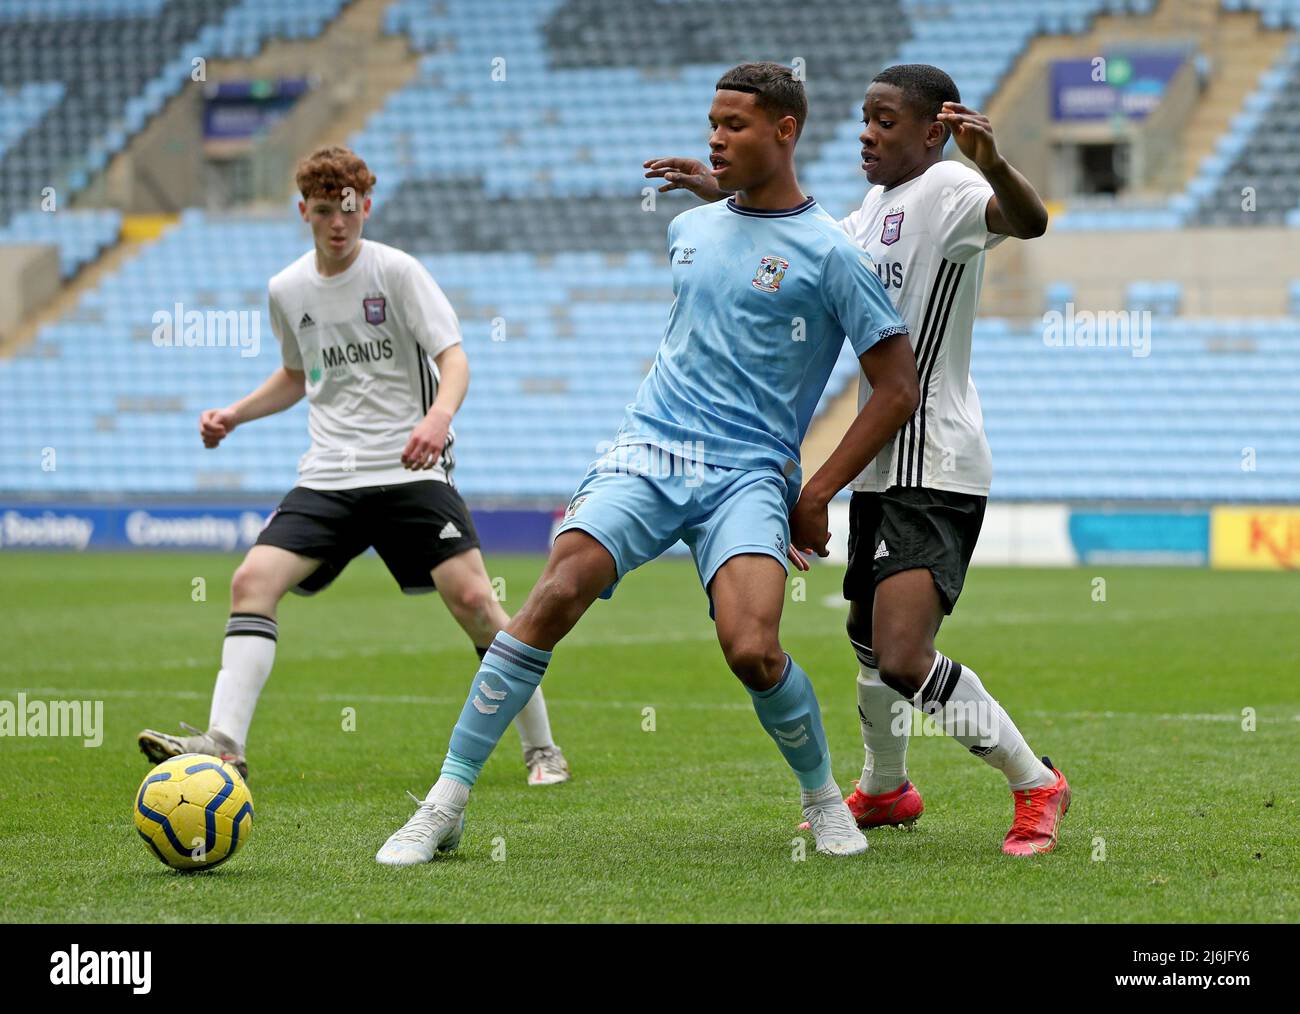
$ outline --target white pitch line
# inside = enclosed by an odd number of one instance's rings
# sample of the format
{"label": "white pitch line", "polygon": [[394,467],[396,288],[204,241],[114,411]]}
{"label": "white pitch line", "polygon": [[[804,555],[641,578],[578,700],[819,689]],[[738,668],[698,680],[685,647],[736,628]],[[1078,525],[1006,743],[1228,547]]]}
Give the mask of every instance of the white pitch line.
{"label": "white pitch line", "polygon": [[[165,689],[47,687],[9,687],[0,692],[9,695],[21,691],[28,695],[60,699],[131,699],[162,698],[180,700],[210,700],[209,692]],[[323,703],[452,706],[465,703],[462,697],[393,694],[349,693],[280,693],[268,691],[263,698]],[[1206,713],[1155,713],[1108,711],[1070,711],[1026,710],[1019,713],[1032,718],[1063,721],[1124,720],[1241,722],[1240,714]],[[745,701],[724,702],[672,701],[666,704],[647,699],[639,702],[558,697],[548,694],[548,701],[562,707],[626,710],[638,710],[649,705],[657,708],[714,711],[752,711],[752,705]],[[1280,716],[1256,715],[1257,720],[1285,720]],[[1290,720],[1300,723],[1300,715],[1293,715]]]}
{"label": "white pitch line", "polygon": [[[0,675],[19,676],[31,671],[42,673],[65,672],[114,672],[125,671],[141,673],[165,669],[211,669],[214,674],[219,667],[220,654],[202,658],[192,657],[155,660],[143,659],[127,660],[123,659],[107,660],[63,659],[43,662],[35,666],[0,662]],[[469,642],[461,641],[454,647],[436,644],[413,645],[409,644],[354,645],[346,648],[330,648],[302,651],[283,651],[278,656],[279,661],[293,663],[327,661],[354,658],[371,658],[391,655],[432,657],[436,654],[459,650],[470,657]],[[716,641],[716,634],[709,630],[697,632],[650,632],[643,634],[612,635],[595,638],[571,637],[563,641],[566,646],[607,646]]]}
{"label": "white pitch line", "polygon": [[[20,676],[30,673],[121,672],[142,673],[155,670],[209,669],[215,672],[219,665],[219,652],[204,658],[189,657],[157,660],[95,659],[60,659],[47,661],[35,666],[6,662],[0,663],[0,676]],[[279,660],[295,663],[378,657],[394,655],[410,657],[429,656],[459,649],[439,644],[377,644],[299,651],[282,651]],[[1092,624],[1100,618],[1091,612],[1095,607],[1082,607],[1073,613],[1005,613],[991,616],[957,615],[946,622],[945,628],[1005,626],[1041,626],[1055,624]],[[716,642],[716,633],[710,628],[694,631],[659,630],[638,634],[573,635],[565,639],[564,645],[579,647],[624,646],[647,644]],[[1217,606],[1211,609],[1196,609],[1129,611],[1110,609],[1104,613],[1104,621],[1118,623],[1147,622],[1204,616],[1222,617],[1226,610]],[[1251,615],[1293,613],[1294,609],[1284,604],[1273,607],[1250,608]],[[792,638],[817,635],[817,631],[800,631],[795,619],[786,634]]]}

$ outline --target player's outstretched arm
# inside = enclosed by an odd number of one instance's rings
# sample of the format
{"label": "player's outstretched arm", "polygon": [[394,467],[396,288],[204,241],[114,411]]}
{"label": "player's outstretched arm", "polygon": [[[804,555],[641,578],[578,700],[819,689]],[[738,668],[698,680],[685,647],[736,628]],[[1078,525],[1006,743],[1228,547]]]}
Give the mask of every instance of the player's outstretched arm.
{"label": "player's outstretched arm", "polygon": [[432,469],[442,455],[454,415],[461,405],[467,392],[469,380],[469,363],[462,346],[456,343],[443,350],[434,359],[439,371],[438,393],[432,406],[413,430],[401,457],[402,466],[410,470]]}
{"label": "player's outstretched arm", "polygon": [[657,189],[661,193],[682,189],[687,190],[706,202],[712,203],[726,198],[730,194],[718,186],[713,169],[698,160],[682,157],[662,157],[645,161],[642,167],[648,170],[645,174],[646,179],[661,178],[668,182]]}
{"label": "player's outstretched arm", "polygon": [[986,223],[989,231],[1022,239],[1035,238],[1044,234],[1048,223],[1048,212],[1032,184],[998,152],[990,121],[982,114],[959,103],[945,102],[937,118],[952,130],[955,141],[962,153],[974,163],[994,191],[986,209]]}
{"label": "player's outstretched arm", "polygon": [[258,388],[241,400],[227,407],[205,410],[200,417],[200,432],[205,448],[215,448],[237,425],[282,411],[297,403],[305,395],[305,372],[281,366],[270,375]]}
{"label": "player's outstretched arm", "polygon": [[[829,538],[828,505],[833,497],[859,475],[914,412],[919,401],[919,386],[915,360],[908,333],[899,333],[879,341],[858,358],[872,389],[870,396],[836,448],[817,472],[805,485],[790,518],[792,549],[826,557]],[[790,556],[799,569],[807,569],[807,563],[795,553]]]}

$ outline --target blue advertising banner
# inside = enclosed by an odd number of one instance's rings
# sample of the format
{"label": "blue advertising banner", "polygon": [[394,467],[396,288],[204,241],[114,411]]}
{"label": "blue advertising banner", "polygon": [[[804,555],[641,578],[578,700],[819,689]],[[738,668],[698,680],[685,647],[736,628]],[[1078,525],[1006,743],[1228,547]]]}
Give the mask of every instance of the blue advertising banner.
{"label": "blue advertising banner", "polygon": [[204,94],[203,127],[205,140],[247,139],[269,130],[279,119],[288,113],[298,99],[310,90],[310,83],[305,79],[282,79],[276,80],[233,81],[210,84]]}
{"label": "blue advertising banner", "polygon": [[1185,55],[1180,53],[1132,53],[1092,59],[1055,60],[1051,67],[1052,116],[1055,120],[1073,122],[1106,120],[1117,116],[1137,120],[1146,118],[1161,101],[1168,86],[1185,61]]}
{"label": "blue advertising banner", "polygon": [[[0,503],[0,550],[123,550],[242,551],[253,545],[275,505],[101,505]],[[544,509],[473,510],[472,514],[485,552],[547,552],[555,511]]]}
{"label": "blue advertising banner", "polygon": [[[160,550],[241,552],[253,545],[275,504],[104,504],[0,502],[0,551],[45,550]],[[1069,509],[1068,532],[1075,556],[1080,564],[1161,564],[1205,566],[1210,558],[1210,512],[1109,511]],[[562,511],[542,508],[476,509],[471,512],[485,553],[546,553]],[[994,539],[996,525],[989,525],[988,540]]]}
{"label": "blue advertising banner", "polygon": [[1146,511],[1122,512],[1092,512],[1072,510],[1069,521],[1069,533],[1081,564],[1157,564],[1203,566],[1208,563],[1210,543],[1210,512],[1182,513]]}

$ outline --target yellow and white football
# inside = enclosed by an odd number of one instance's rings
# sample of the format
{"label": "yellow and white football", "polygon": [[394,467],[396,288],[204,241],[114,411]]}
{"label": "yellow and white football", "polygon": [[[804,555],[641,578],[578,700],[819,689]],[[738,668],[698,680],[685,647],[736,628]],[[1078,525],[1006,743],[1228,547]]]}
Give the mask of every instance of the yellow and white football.
{"label": "yellow and white football", "polygon": [[137,830],[159,860],[175,869],[185,871],[209,869],[229,859],[246,842],[252,831],[253,805],[247,785],[233,765],[214,756],[199,754],[182,754],[160,763],[146,775],[137,793],[133,814]]}

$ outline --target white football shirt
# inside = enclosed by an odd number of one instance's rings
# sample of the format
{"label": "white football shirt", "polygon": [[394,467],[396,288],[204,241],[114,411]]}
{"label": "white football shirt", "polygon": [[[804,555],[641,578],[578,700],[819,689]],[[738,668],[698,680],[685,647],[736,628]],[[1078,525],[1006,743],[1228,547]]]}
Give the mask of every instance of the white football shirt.
{"label": "white football shirt", "polygon": [[399,461],[412,431],[431,406],[438,390],[438,375],[432,358],[462,340],[458,320],[447,298],[421,263],[398,249],[363,239],[359,255],[344,273],[326,278],[318,273],[313,249],[269,280],[269,304],[272,329],[280,344],[284,367],[305,371],[311,445],[299,462],[299,485],[320,490],[337,490],[429,480],[452,482],[454,433],[450,432],[441,458],[432,470],[406,470]]}
{"label": "white football shirt", "polygon": [[[921,400],[916,412],[850,486],[852,490],[881,492],[893,486],[923,487],[987,496],[992,468],[979,399],[969,375],[973,324],[983,276],[984,252],[1005,237],[988,232],[985,216],[992,189],[978,172],[957,161],[940,161],[918,177],[888,190],[876,185],[867,194],[861,207],[839,225],[873,257],[881,282],[909,328],[920,382]],[[859,411],[872,391],[865,375],[860,376]]]}

